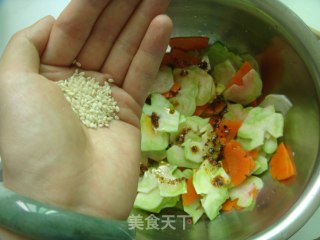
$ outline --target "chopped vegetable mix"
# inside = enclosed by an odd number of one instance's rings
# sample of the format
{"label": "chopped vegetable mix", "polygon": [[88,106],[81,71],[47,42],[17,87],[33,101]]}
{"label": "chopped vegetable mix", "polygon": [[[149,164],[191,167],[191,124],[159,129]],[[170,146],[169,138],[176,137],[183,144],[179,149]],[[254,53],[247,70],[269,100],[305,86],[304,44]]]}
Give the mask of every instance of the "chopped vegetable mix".
{"label": "chopped vegetable mix", "polygon": [[294,160],[283,139],[284,117],[293,105],[285,95],[271,94],[261,100],[262,84],[258,63],[253,56],[247,53],[240,54],[229,49],[220,42],[210,44],[208,37],[180,37],[170,39],[171,51],[164,56],[156,81],[144,106],[141,118],[141,148],[143,155],[141,178],[138,185],[138,192],[134,207],[158,214],[164,208],[179,207],[192,217],[194,224],[204,216],[212,220],[222,212],[252,208],[264,184],[262,178],[264,174],[270,174],[275,181],[283,182],[294,177],[296,173]]}

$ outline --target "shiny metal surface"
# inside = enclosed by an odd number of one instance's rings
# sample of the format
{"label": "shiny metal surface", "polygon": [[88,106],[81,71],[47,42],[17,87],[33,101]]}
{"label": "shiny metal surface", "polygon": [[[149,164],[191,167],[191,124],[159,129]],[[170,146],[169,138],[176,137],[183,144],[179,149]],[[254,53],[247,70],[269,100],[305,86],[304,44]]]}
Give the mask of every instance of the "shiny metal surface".
{"label": "shiny metal surface", "polygon": [[[194,225],[186,223],[185,228],[183,219],[177,218],[173,224],[174,230],[169,227],[162,230],[143,230],[137,232],[137,240],[164,239],[193,239],[200,240],[211,239],[218,240],[257,239],[261,240],[272,239],[287,239],[305,223],[319,205],[320,201],[319,115],[320,77],[320,45],[304,23],[285,7],[275,0],[172,0],[168,14],[173,18],[175,25],[173,36],[209,35],[212,41],[221,40],[230,47],[251,53],[257,57],[262,67],[262,73],[268,92],[272,92],[285,94],[292,100],[294,107],[288,114],[286,118],[285,140],[294,151],[298,174],[296,180],[284,185],[273,181],[268,174],[264,176],[265,186],[258,198],[256,208],[251,211],[226,213],[211,222],[203,220],[198,224]],[[166,214],[170,216],[174,214],[184,216],[183,212],[169,210],[156,217],[162,218]],[[142,212],[134,212],[145,216],[149,215]]]}
{"label": "shiny metal surface", "polygon": [[[262,77],[265,85],[265,93],[279,93],[287,95],[294,105],[286,117],[284,140],[293,150],[298,174],[295,180],[284,184],[275,181],[267,174],[263,176],[265,187],[258,197],[256,206],[252,211],[234,212],[223,214],[211,222],[204,219],[195,225],[187,224],[184,229],[184,222],[178,218],[174,224],[175,230],[168,228],[161,230],[138,230],[137,239],[212,239],[216,240],[237,239],[287,239],[299,229],[310,217],[320,204],[320,173],[319,140],[320,46],[315,37],[303,22],[292,12],[279,2],[270,0],[266,1],[256,0],[173,0],[168,13],[173,19],[175,25],[173,36],[188,36],[201,35],[210,36],[212,41],[220,40],[228,46],[243,52],[248,52],[256,56],[260,64]],[[157,216],[161,218],[164,214],[174,214],[178,215],[183,213],[170,210]],[[144,212],[134,212],[141,214],[146,217]]]}

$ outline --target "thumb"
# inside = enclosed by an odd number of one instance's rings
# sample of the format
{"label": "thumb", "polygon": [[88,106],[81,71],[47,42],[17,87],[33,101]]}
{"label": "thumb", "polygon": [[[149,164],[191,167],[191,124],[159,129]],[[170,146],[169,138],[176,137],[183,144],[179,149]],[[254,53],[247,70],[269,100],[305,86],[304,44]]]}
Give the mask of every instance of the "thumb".
{"label": "thumb", "polygon": [[52,16],[48,16],[33,24],[33,25],[14,34],[4,51],[4,52],[0,60],[0,72],[32,72],[39,73],[40,57],[45,48],[48,41],[52,26],[54,22],[54,18]]}

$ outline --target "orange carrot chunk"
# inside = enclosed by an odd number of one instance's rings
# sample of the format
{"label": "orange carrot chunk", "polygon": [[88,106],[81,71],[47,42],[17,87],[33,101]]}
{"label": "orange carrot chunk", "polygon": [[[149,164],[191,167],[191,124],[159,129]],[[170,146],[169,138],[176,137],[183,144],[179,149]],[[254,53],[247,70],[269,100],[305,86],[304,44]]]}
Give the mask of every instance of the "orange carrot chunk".
{"label": "orange carrot chunk", "polygon": [[170,90],[171,92],[176,93],[181,89],[181,84],[178,82],[174,82],[174,83]]}
{"label": "orange carrot chunk", "polygon": [[187,206],[191,204],[198,199],[202,198],[201,197],[201,196],[197,194],[193,185],[193,177],[191,176],[187,181],[187,193],[183,194],[182,195],[182,201],[184,206]]}
{"label": "orange carrot chunk", "polygon": [[169,44],[172,47],[180,49],[186,51],[193,51],[200,50],[207,47],[209,42],[209,38],[208,37],[204,37],[198,36],[200,37],[179,37],[171,38]]}
{"label": "orange carrot chunk", "polygon": [[177,82],[175,82],[169,91],[168,91],[164,93],[162,93],[163,96],[168,99],[173,97],[177,95],[177,94],[181,88],[181,84]]}
{"label": "orange carrot chunk", "polygon": [[227,199],[223,204],[221,210],[227,212],[232,210],[233,209],[237,208],[237,201],[239,200],[235,199],[236,200]]}
{"label": "orange carrot chunk", "polygon": [[288,180],[296,175],[296,171],[294,163],[292,158],[289,152],[284,143],[280,143],[275,153],[272,157],[270,163],[270,173],[273,178],[280,181]]}
{"label": "orange carrot chunk", "polygon": [[237,186],[241,184],[247,177],[253,169],[255,167],[255,163],[253,159],[248,153],[248,152],[241,147],[240,143],[235,140],[231,140],[225,144],[223,151],[224,158],[222,162],[223,166],[225,170],[229,175],[234,186]]}
{"label": "orange carrot chunk", "polygon": [[236,73],[228,84],[227,87],[228,88],[234,84],[239,85],[243,85],[243,79],[242,79],[252,68],[252,67],[249,62],[245,61],[240,68]]}
{"label": "orange carrot chunk", "polygon": [[220,140],[224,140],[227,142],[235,138],[242,123],[242,121],[240,120],[230,120],[224,119],[226,120],[222,120],[219,124],[219,127],[215,129],[215,131]]}

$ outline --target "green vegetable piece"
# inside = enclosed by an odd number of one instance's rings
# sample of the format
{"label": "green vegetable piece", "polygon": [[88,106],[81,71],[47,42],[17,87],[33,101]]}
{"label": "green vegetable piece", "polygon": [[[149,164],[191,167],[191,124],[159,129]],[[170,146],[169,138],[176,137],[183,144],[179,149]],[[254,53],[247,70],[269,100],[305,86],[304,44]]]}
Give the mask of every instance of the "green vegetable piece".
{"label": "green vegetable piece", "polygon": [[141,179],[138,184],[138,192],[147,193],[153,190],[158,187],[158,181],[155,177],[153,173],[149,170],[147,171],[146,171]]}
{"label": "green vegetable piece", "polygon": [[197,78],[199,78],[199,88],[198,93],[196,97],[196,104],[197,106],[201,106],[209,102],[210,100],[211,99],[216,97],[212,95],[215,93],[215,85],[212,76],[202,69],[197,67],[193,69],[197,75]]}
{"label": "green vegetable piece", "polygon": [[182,122],[179,126],[179,132],[170,134],[170,142],[176,144],[180,144],[188,140],[197,141],[201,142],[201,135],[209,129],[212,129],[212,127],[209,123],[209,119],[207,118],[203,118],[196,116],[189,116],[191,117],[186,117],[184,122]]}
{"label": "green vegetable piece", "polygon": [[210,220],[212,220],[218,216],[223,203],[229,198],[229,196],[227,188],[221,187],[220,188],[216,187],[214,188],[212,188],[212,190],[200,200],[203,208],[206,214]]}
{"label": "green vegetable piece", "polygon": [[181,89],[178,94],[189,96],[189,98],[194,98],[198,95],[199,87],[199,73],[194,69],[198,69],[194,67],[190,67],[186,68],[178,68],[174,69],[173,73],[175,81],[181,84]]}
{"label": "green vegetable piece", "polygon": [[162,150],[160,151],[151,151],[143,152],[147,158],[152,159],[152,160],[160,162],[161,161],[165,159],[166,157],[166,150]]}
{"label": "green vegetable piece", "polygon": [[284,115],[291,109],[292,105],[291,101],[284,95],[278,94],[268,94],[264,99],[259,105],[261,107],[266,107],[272,105],[275,107],[275,111],[278,112],[282,113]]}
{"label": "green vegetable piece", "polygon": [[158,184],[160,192],[161,197],[172,197],[179,196],[187,192],[186,183],[185,179],[181,179],[177,178],[173,175],[173,172],[177,169],[177,165],[166,164],[164,165],[160,165],[157,169],[153,169],[153,172],[159,184]]}
{"label": "green vegetable piece", "polygon": [[214,77],[217,84],[222,84],[225,88],[231,80],[234,75],[235,75],[236,71],[236,70],[230,60],[227,59],[227,60],[218,64],[214,66]]}
{"label": "green vegetable piece", "polygon": [[283,115],[275,112],[274,106],[269,106],[265,108],[257,107],[250,110],[247,117],[242,124],[238,131],[238,140],[241,144],[246,150],[251,150],[264,144],[265,138],[266,133],[270,134],[272,137],[277,138],[281,137],[283,134],[283,128],[284,122]]}
{"label": "green vegetable piece", "polygon": [[209,123],[210,118],[203,118],[196,116],[190,116],[192,117],[187,117],[186,120],[185,125],[182,127],[190,127],[194,132],[203,133],[202,129],[207,129],[205,128]]}
{"label": "green vegetable piece", "polygon": [[259,175],[268,170],[268,159],[265,157],[261,155],[260,154],[255,162],[255,167],[252,174],[255,175]]}
{"label": "green vegetable piece", "polygon": [[136,197],[134,204],[134,207],[137,208],[152,212],[156,212],[161,204],[164,198],[160,195],[160,191],[159,188],[156,188],[151,191],[147,193],[139,192]]}
{"label": "green vegetable piece", "polygon": [[196,99],[192,95],[184,94],[180,92],[179,92],[177,96],[174,97],[169,99],[169,100],[177,111],[186,116],[192,116],[195,111],[196,107]]}
{"label": "green vegetable piece", "polygon": [[233,200],[238,199],[237,204],[239,206],[245,208],[252,206],[254,203],[255,198],[254,193],[256,191],[260,191],[263,187],[263,181],[259,178],[255,176],[251,176],[245,180],[245,182],[240,185],[236,187],[231,189],[229,192],[230,198]]}
{"label": "green vegetable piece", "polygon": [[189,131],[185,134],[184,141],[184,142],[191,141],[200,142],[201,140],[201,136],[199,136],[199,134],[195,132],[191,131]]}
{"label": "green vegetable piece", "polygon": [[190,140],[185,141],[182,145],[184,148],[184,154],[186,159],[193,162],[200,163],[204,160],[203,159],[204,151],[203,153],[204,145],[202,142],[193,141],[189,139]]}
{"label": "green vegetable piece", "polygon": [[162,210],[166,208],[175,207],[179,201],[180,199],[180,197],[178,196],[176,197],[164,197],[163,200],[159,206],[153,210],[154,213],[158,213]]}
{"label": "green vegetable piece", "polygon": [[175,165],[179,167],[194,168],[198,168],[200,164],[186,160],[183,147],[182,147],[176,145],[172,145],[167,151],[167,159],[169,163]]}
{"label": "green vegetable piece", "polygon": [[175,81],[181,84],[181,89],[175,97],[169,99],[169,100],[177,111],[186,116],[192,116],[196,108],[196,100],[199,90],[199,79],[192,67],[191,67],[183,69],[179,68],[174,69],[173,73]]}
{"label": "green vegetable piece", "polygon": [[[215,96],[221,95],[225,90],[226,87],[222,84],[218,83],[216,85],[215,91],[216,90]],[[213,97],[210,102],[211,102],[215,99]]]}
{"label": "green vegetable piece", "polygon": [[[218,188],[228,187],[230,183],[230,178],[227,174],[222,167],[220,167],[213,165],[207,160],[205,160],[201,165],[195,172],[193,176],[193,184],[197,194],[207,194],[211,192],[214,187],[215,189],[218,185]],[[219,185],[217,181],[215,180],[219,179],[219,180]],[[215,186],[215,182],[217,182],[217,186]],[[221,186],[220,184],[221,182],[222,184]]]}
{"label": "green vegetable piece", "polygon": [[189,175],[193,172],[182,172],[178,170],[176,166],[168,164],[164,164],[159,166],[158,168],[149,168],[144,174],[138,185],[138,193],[134,205],[134,207],[153,212],[158,212],[167,207],[171,207],[175,206],[179,199],[179,196],[187,192],[186,181],[184,177],[180,177],[176,175]]}
{"label": "green vegetable piece", "polygon": [[230,51],[220,42],[216,42],[209,48],[207,54],[210,61],[210,63],[211,67],[223,62],[227,61],[225,60],[230,60],[230,61],[236,69],[239,69],[243,62],[243,61],[241,58],[241,57]]}
{"label": "green vegetable piece", "polygon": [[265,140],[263,146],[263,151],[268,154],[271,154],[275,152],[277,148],[278,144],[277,139],[269,134],[267,132],[265,135]]}
{"label": "green vegetable piece", "polygon": [[148,193],[138,193],[134,203],[134,207],[137,208],[147,211],[155,213],[159,213],[162,209],[175,206],[179,200],[179,197],[163,197],[160,195],[160,191],[157,187],[155,189]]}
{"label": "green vegetable piece", "polygon": [[173,173],[173,176],[177,178],[182,178],[189,179],[192,175],[193,177],[193,170],[191,169],[186,169],[182,171],[180,169],[176,169]]}
{"label": "green vegetable piece", "polygon": [[151,118],[143,113],[142,113],[140,121],[141,127],[141,150],[144,151],[160,151],[166,149],[169,143],[169,134],[164,132],[161,132],[157,131],[153,128]]}
{"label": "green vegetable piece", "polygon": [[226,119],[233,120],[243,120],[247,117],[248,113],[252,108],[253,107],[248,107],[244,108],[243,105],[239,104],[230,104],[230,102],[227,106],[227,113],[225,113],[223,117]]}
{"label": "green vegetable piece", "polygon": [[161,93],[159,94],[166,92],[170,90],[174,83],[173,74],[173,72],[171,68],[167,66],[161,66],[157,74],[156,78],[153,82],[149,91],[149,93]]}
{"label": "green vegetable piece", "polygon": [[183,206],[183,210],[187,213],[192,217],[193,224],[196,224],[201,217],[204,213],[204,211],[203,207],[202,207],[199,199],[189,205],[185,206]]}
{"label": "green vegetable piece", "polygon": [[160,132],[174,132],[178,131],[179,124],[180,118],[180,114],[179,112],[174,110],[171,104],[166,98],[159,94],[152,94],[151,97],[151,105],[145,104],[144,105],[143,109],[143,113],[156,119],[156,125],[153,125],[153,128]]}
{"label": "green vegetable piece", "polygon": [[243,85],[240,85],[234,84],[228,88],[227,88],[223,94],[224,98],[230,101],[244,105],[246,105],[250,103],[255,100],[255,99],[261,95],[262,87],[262,81],[258,73],[253,69],[252,69],[242,78],[243,80]]}

